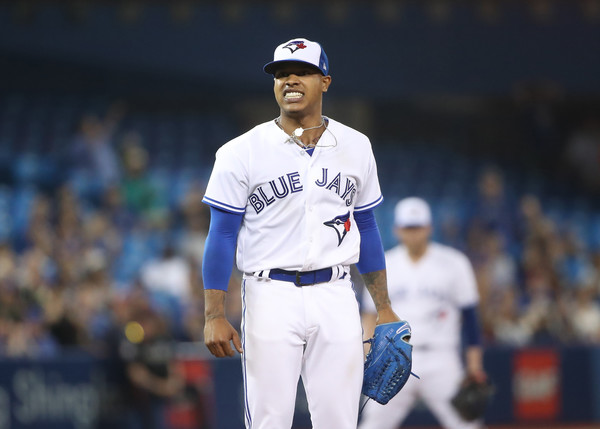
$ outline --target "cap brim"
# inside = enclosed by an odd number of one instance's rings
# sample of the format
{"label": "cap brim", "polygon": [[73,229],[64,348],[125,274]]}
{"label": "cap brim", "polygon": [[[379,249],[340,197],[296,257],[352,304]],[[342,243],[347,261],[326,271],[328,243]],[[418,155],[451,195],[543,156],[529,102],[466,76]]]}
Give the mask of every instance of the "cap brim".
{"label": "cap brim", "polygon": [[396,226],[400,228],[425,228],[430,226],[430,224],[426,223],[418,223],[414,222],[416,223],[408,223],[404,224],[400,223],[397,223]]}
{"label": "cap brim", "polygon": [[263,69],[266,74],[274,75],[278,68],[287,63],[300,63],[308,66],[314,69],[320,73],[325,75],[322,70],[313,64],[309,62],[300,60],[294,60],[287,59],[283,60],[279,60],[270,62],[264,65]]}

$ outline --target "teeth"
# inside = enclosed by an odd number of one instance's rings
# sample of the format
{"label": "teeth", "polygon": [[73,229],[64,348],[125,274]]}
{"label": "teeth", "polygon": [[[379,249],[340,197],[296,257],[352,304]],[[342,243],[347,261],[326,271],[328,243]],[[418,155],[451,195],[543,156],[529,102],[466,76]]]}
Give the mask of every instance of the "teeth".
{"label": "teeth", "polygon": [[299,92],[290,92],[286,94],[285,95],[285,99],[296,99],[302,97],[303,94]]}

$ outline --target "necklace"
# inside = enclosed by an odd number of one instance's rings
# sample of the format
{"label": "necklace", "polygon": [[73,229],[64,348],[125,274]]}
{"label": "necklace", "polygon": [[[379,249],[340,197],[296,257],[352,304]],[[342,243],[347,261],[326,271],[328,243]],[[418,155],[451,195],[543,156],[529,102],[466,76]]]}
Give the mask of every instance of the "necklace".
{"label": "necklace", "polygon": [[300,127],[295,129],[293,134],[297,137],[298,137],[302,136],[303,132],[309,130],[316,129],[321,127],[324,125],[325,121],[324,117],[322,115],[322,119],[320,124],[316,126],[307,128],[304,128]]}
{"label": "necklace", "polygon": [[[319,128],[325,125],[325,118],[324,116],[320,117],[322,118],[321,122],[319,125],[307,128],[305,128],[299,127],[294,130],[293,135],[297,137],[303,136],[302,135],[304,131],[305,131]],[[279,127],[283,130],[283,127],[281,123],[281,117],[276,117],[275,121]]]}
{"label": "necklace", "polygon": [[[305,131],[319,128],[324,126],[327,118],[325,116],[321,116],[322,119],[320,124],[314,127],[304,128],[300,127],[295,129],[293,133],[289,135],[288,141],[293,142],[298,145],[304,149],[308,149],[316,147],[320,137],[318,137],[312,141],[312,144],[306,145],[298,138],[303,134],[304,130]],[[285,131],[281,123],[281,118],[280,116],[275,119],[275,122],[281,130]],[[332,134],[335,140],[335,144],[331,146],[337,146],[337,140],[333,134]],[[329,128],[325,126],[325,131],[329,131]]]}
{"label": "necklace", "polygon": [[[315,146],[318,141],[318,138],[313,140],[312,144],[306,145],[299,139],[305,131],[319,128],[325,125],[325,117],[321,115],[321,123],[316,126],[306,128],[298,127],[294,131],[290,136],[291,140],[303,148],[307,149]],[[281,117],[277,117],[275,121],[280,128],[284,131],[281,121]]]}

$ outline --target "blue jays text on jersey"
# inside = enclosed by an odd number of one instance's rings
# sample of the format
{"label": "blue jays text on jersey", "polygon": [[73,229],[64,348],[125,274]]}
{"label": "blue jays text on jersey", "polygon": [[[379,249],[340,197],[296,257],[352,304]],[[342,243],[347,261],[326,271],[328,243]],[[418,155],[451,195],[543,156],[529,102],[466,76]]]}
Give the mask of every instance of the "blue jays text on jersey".
{"label": "blue jays text on jersey", "polygon": [[[258,215],[264,209],[272,204],[278,199],[282,199],[291,194],[299,192],[303,190],[300,173],[296,171],[282,175],[272,180],[257,187],[255,191],[248,197],[248,201]],[[344,200],[347,207],[351,206],[356,192],[356,185],[355,180],[349,177],[345,177],[345,183],[342,187],[342,175],[339,171],[333,178],[329,175],[328,168],[322,168],[322,177],[314,182],[316,185],[336,193],[340,198]]]}

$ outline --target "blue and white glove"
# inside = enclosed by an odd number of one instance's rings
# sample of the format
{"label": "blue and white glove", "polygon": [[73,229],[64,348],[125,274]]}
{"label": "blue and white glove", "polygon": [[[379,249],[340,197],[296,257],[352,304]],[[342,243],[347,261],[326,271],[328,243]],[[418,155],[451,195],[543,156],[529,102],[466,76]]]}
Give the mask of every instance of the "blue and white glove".
{"label": "blue and white glove", "polygon": [[411,335],[411,329],[408,321],[399,321],[375,326],[374,337],[364,342],[368,342],[372,345],[365,359],[362,393],[380,404],[387,404],[403,387],[411,374],[412,362],[412,346],[409,342]]}

